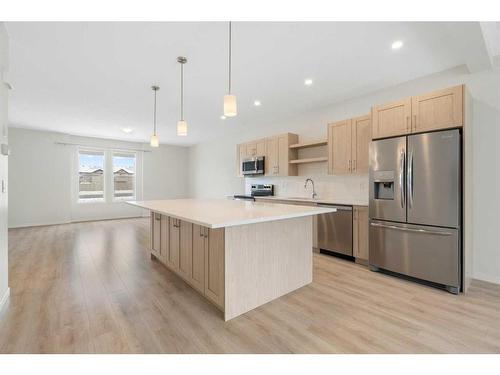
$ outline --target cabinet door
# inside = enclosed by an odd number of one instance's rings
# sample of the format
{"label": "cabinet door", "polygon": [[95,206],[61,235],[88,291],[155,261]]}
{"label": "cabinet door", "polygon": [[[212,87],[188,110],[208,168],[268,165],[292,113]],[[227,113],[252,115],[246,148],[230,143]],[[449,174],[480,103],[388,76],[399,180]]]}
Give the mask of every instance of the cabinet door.
{"label": "cabinet door", "polygon": [[353,214],[353,254],[355,258],[363,260],[368,260],[369,251],[368,242],[369,231],[368,222],[368,207],[355,206]]}
{"label": "cabinet door", "polygon": [[246,158],[246,144],[240,144],[238,145],[237,146],[237,158],[236,156],[237,163],[237,167],[236,165],[237,175],[238,177],[242,177],[243,176],[241,168],[243,159]]}
{"label": "cabinet door", "polygon": [[277,176],[279,173],[279,142],[278,137],[272,137],[266,139],[266,147],[265,170],[265,176]]}
{"label": "cabinet door", "polygon": [[369,153],[369,145],[371,138],[371,117],[368,115],[352,119],[352,147],[351,145],[352,153],[352,164],[351,168],[353,173],[368,173]]}
{"label": "cabinet door", "polygon": [[180,220],[173,218],[169,218],[170,225],[169,226],[169,248],[167,254],[167,266],[175,270],[179,270],[179,259],[180,253],[179,255],[180,245],[180,226],[179,224]]}
{"label": "cabinet door", "polygon": [[151,217],[151,252],[158,258],[160,258],[161,250],[161,215],[158,213],[152,212]]}
{"label": "cabinet door", "polygon": [[412,97],[412,132],[421,132],[440,129],[459,127],[463,127],[463,85],[432,92],[424,95]]}
{"label": "cabinet door", "polygon": [[372,109],[372,138],[374,139],[409,134],[411,131],[411,123],[410,119],[411,115],[411,98],[408,98],[387,104],[374,106]]}
{"label": "cabinet door", "polygon": [[180,230],[179,263],[179,272],[186,280],[190,281],[192,274],[192,263],[193,241],[192,243],[193,235],[193,224],[185,221],[179,220],[180,225],[179,232]]}
{"label": "cabinet door", "polygon": [[351,124],[351,120],[345,120],[328,125],[328,141],[329,163],[329,174],[347,174],[351,173],[351,141],[352,137]]}
{"label": "cabinet door", "polygon": [[202,293],[204,293],[205,275],[205,245],[206,241],[205,236],[205,230],[207,229],[199,225],[194,224],[193,227],[192,259],[192,268],[191,283],[193,287]]}
{"label": "cabinet door", "polygon": [[224,229],[211,229],[205,228],[205,290],[205,296],[218,306],[224,309]]}
{"label": "cabinet door", "polygon": [[266,140],[264,139],[260,139],[262,140],[258,140],[256,144],[256,156],[265,156],[266,154]]}
{"label": "cabinet door", "polygon": [[248,142],[246,145],[246,157],[252,157],[257,156],[257,143],[255,142]]}
{"label": "cabinet door", "polygon": [[165,215],[161,215],[161,243],[160,260],[164,263],[166,263],[168,251],[169,243],[169,217]]}

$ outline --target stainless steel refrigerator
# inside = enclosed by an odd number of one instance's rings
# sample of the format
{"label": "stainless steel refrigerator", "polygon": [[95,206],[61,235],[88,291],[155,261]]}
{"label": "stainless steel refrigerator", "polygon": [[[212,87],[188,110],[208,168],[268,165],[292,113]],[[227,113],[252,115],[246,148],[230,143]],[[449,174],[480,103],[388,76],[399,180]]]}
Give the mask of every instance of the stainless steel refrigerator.
{"label": "stainless steel refrigerator", "polygon": [[370,145],[369,178],[370,182],[369,203],[370,226],[369,233],[369,263],[372,270],[383,269],[441,285],[453,293],[459,293],[461,286],[461,205],[462,198],[461,181],[461,135],[458,129],[371,141]]}

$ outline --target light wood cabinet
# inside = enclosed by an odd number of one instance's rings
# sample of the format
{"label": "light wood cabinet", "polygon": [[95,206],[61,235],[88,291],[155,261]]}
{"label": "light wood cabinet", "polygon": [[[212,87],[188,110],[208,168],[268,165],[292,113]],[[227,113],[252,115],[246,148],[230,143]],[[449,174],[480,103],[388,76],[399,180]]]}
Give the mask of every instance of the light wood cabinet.
{"label": "light wood cabinet", "polygon": [[368,261],[369,253],[369,242],[368,211],[368,207],[362,206],[354,206],[353,211],[353,255],[357,260]]}
{"label": "light wood cabinet", "polygon": [[203,228],[205,241],[204,245],[205,249],[205,259],[204,263],[205,267],[205,279],[204,292],[205,296],[219,307],[224,308],[224,236],[224,229],[215,229]]}
{"label": "light wood cabinet", "polygon": [[211,229],[167,216],[153,213],[151,217],[151,254],[160,260],[171,270],[176,273],[218,307],[224,310],[224,297],[225,291],[224,276],[224,254],[225,248],[224,229]]}
{"label": "light wood cabinet", "polygon": [[193,224],[185,221],[179,220],[180,224],[179,231],[179,272],[181,276],[188,280],[191,280],[192,276],[193,267],[192,263],[193,259],[193,246],[192,242],[193,236]]}
{"label": "light wood cabinet", "polygon": [[352,134],[351,138],[352,164],[352,173],[368,173],[369,161],[369,144],[371,140],[371,119],[370,115],[357,117],[352,119],[351,126]]}
{"label": "light wood cabinet", "polygon": [[297,176],[297,165],[290,164],[290,160],[297,159],[297,150],[288,148],[290,145],[298,142],[298,136],[295,134],[287,133],[284,134],[239,144],[237,146],[236,158],[237,162],[237,176],[243,177],[241,170],[241,163],[243,159],[258,156],[265,156],[265,176]]}
{"label": "light wood cabinet", "polygon": [[164,215],[161,215],[161,230],[160,237],[161,243],[160,247],[161,249],[160,256],[160,260],[162,263],[166,263],[169,245],[169,217]]}
{"label": "light wood cabinet", "polygon": [[367,115],[328,124],[328,173],[337,175],[340,174],[367,173],[368,169],[368,153],[369,143],[371,139],[371,117]]}
{"label": "light wood cabinet", "polygon": [[180,247],[180,221],[181,220],[169,217],[169,248],[167,253],[166,262],[167,266],[177,271],[179,267]]}
{"label": "light wood cabinet", "polygon": [[436,91],[423,95],[412,97],[412,133],[442,129],[457,127],[462,127],[464,122],[463,117],[463,85]]}
{"label": "light wood cabinet", "polygon": [[411,98],[405,98],[405,99],[382,105],[377,105],[372,108],[372,138],[381,138],[407,134],[411,133]]}
{"label": "light wood cabinet", "polygon": [[298,138],[297,134],[288,133],[271,137],[266,139],[265,171],[265,176],[296,176],[298,170],[296,165],[290,164],[290,160],[297,159],[297,149],[290,149],[290,145],[298,142]]}
{"label": "light wood cabinet", "polygon": [[204,236],[206,228],[196,224],[193,224],[193,230],[192,253],[192,269],[190,281],[193,287],[199,291],[204,294],[205,278],[205,245],[206,241]]}
{"label": "light wood cabinet", "polygon": [[375,139],[443,129],[462,127],[464,123],[464,85],[460,85],[453,87],[439,90],[405,99],[387,104],[372,106],[372,138]]}
{"label": "light wood cabinet", "polygon": [[329,145],[328,149],[329,153],[329,174],[347,174],[351,173],[351,138],[352,134],[351,127],[351,119],[329,124],[328,129],[328,139]]}
{"label": "light wood cabinet", "polygon": [[158,213],[152,212],[151,217],[151,253],[157,258],[161,258],[161,217],[162,215]]}

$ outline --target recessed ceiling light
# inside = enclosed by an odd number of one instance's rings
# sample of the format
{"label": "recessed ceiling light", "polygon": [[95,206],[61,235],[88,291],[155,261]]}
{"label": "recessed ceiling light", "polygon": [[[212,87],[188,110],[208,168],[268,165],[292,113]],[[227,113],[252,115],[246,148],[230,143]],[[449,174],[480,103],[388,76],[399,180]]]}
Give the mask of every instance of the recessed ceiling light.
{"label": "recessed ceiling light", "polygon": [[133,132],[133,129],[129,127],[126,127],[121,129],[124,133],[130,134],[129,133]]}
{"label": "recessed ceiling light", "polygon": [[227,117],[223,115],[219,117],[221,118],[219,119],[225,120],[226,118]]}
{"label": "recessed ceiling light", "polygon": [[260,106],[261,104],[262,103],[258,100],[255,100],[254,102],[254,106]]}
{"label": "recessed ceiling light", "polygon": [[304,83],[307,87],[308,86],[312,85],[313,81],[312,79],[305,79]]}
{"label": "recessed ceiling light", "polygon": [[393,42],[391,46],[392,49],[395,50],[399,49],[403,46],[403,42],[401,40],[397,40]]}

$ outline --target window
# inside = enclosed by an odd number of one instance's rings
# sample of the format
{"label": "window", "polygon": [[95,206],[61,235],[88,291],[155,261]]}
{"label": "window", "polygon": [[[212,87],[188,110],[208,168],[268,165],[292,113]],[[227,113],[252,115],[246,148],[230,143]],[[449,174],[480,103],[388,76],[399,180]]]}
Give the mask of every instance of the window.
{"label": "window", "polygon": [[104,201],[104,152],[100,151],[90,151],[80,150],[78,155],[79,163],[79,181],[78,198],[80,202]]}
{"label": "window", "polygon": [[114,200],[126,200],[135,198],[135,183],[136,161],[136,155],[132,153],[128,153],[114,152],[112,157],[113,169],[113,196]]}

